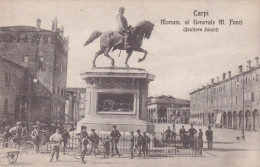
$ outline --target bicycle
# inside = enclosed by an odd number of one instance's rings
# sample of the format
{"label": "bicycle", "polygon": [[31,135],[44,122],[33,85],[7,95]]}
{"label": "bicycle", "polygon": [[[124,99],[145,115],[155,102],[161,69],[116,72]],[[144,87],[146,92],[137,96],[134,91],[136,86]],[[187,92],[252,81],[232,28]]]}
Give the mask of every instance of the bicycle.
{"label": "bicycle", "polygon": [[[87,148],[86,155],[89,155],[94,154],[95,157],[101,157],[105,158],[105,154],[104,143],[103,141],[100,141],[99,145],[98,143],[97,145],[91,142],[88,144]],[[73,152],[73,156],[77,159],[80,159],[82,156],[82,146],[80,143],[78,146],[74,148]]]}

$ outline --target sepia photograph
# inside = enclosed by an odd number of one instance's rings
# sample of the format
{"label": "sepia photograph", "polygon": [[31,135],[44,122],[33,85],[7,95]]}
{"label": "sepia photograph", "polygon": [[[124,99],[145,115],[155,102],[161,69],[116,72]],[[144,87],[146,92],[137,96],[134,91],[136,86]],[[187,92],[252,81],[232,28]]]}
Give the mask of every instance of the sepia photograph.
{"label": "sepia photograph", "polygon": [[0,167],[61,167],[82,166],[105,167],[156,167],[160,166],[195,167],[209,166],[214,167],[260,167],[260,92],[260,0],[109,0],[0,0]]}

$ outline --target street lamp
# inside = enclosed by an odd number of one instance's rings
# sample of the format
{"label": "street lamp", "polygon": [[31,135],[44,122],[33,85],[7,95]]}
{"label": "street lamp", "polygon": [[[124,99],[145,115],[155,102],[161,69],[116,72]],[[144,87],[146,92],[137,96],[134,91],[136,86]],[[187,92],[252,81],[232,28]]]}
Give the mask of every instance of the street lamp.
{"label": "street lamp", "polygon": [[[241,138],[245,140],[244,125],[244,119],[245,115],[244,108],[244,99],[245,101],[244,96],[244,74],[242,71],[242,134]],[[237,88],[238,90],[238,86],[240,85],[240,82],[238,81],[236,82]]]}

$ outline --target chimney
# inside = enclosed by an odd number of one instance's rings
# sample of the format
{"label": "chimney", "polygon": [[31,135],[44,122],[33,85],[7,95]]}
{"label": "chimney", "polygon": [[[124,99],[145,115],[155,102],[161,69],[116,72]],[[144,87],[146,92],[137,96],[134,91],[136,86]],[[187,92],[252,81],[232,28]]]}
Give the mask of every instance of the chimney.
{"label": "chimney", "polygon": [[227,73],[223,73],[222,75],[222,79],[225,80],[226,74]]}
{"label": "chimney", "polygon": [[219,81],[219,77],[217,77],[217,84]]}
{"label": "chimney", "polygon": [[259,66],[258,59],[259,61],[259,57],[255,57],[256,65],[257,68]]}
{"label": "chimney", "polygon": [[231,71],[228,71],[228,77],[231,78]]}
{"label": "chimney", "polygon": [[57,31],[57,28],[58,22],[56,17],[55,20],[52,21],[52,31]]}
{"label": "chimney", "polygon": [[251,68],[251,60],[249,60],[247,61],[248,67],[247,65],[249,71]]}
{"label": "chimney", "polygon": [[211,79],[211,84],[214,84],[214,78]]}
{"label": "chimney", "polygon": [[36,21],[37,25],[37,30],[40,31],[41,27],[40,29],[41,25],[41,19],[37,19]]}
{"label": "chimney", "polygon": [[241,64],[239,67],[238,65],[239,73],[239,74],[243,72],[243,66]]}
{"label": "chimney", "polygon": [[64,37],[64,26],[62,24],[60,31],[60,33],[59,33],[62,38]]}

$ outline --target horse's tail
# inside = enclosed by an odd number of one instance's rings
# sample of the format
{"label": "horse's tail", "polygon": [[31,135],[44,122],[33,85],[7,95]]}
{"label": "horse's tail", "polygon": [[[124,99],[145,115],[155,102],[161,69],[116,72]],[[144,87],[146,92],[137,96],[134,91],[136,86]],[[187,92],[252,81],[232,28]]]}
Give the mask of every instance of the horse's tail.
{"label": "horse's tail", "polygon": [[90,36],[88,40],[85,42],[83,46],[87,46],[88,44],[92,42],[99,37],[102,33],[103,32],[95,31],[90,35]]}

